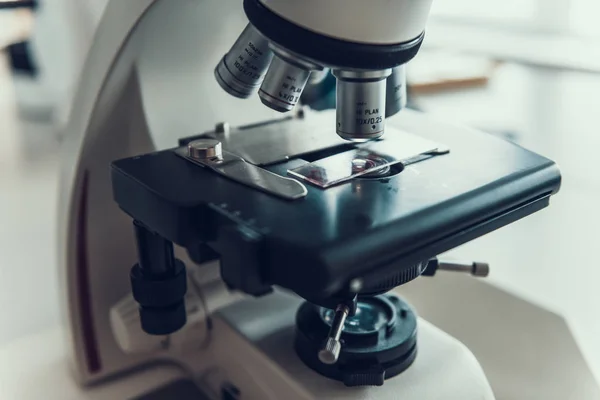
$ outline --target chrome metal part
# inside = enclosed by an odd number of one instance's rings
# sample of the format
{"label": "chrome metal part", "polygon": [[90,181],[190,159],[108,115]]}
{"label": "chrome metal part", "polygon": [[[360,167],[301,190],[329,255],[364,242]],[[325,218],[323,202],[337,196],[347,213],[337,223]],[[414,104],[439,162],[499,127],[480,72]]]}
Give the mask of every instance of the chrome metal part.
{"label": "chrome metal part", "polygon": [[328,337],[325,342],[323,348],[319,351],[318,356],[319,359],[322,363],[331,365],[336,363],[339,358],[339,355],[341,351],[341,342],[332,338]]}
{"label": "chrome metal part", "polygon": [[375,179],[384,177],[388,176],[392,173],[391,166],[392,165],[388,165],[388,166],[381,168],[369,173],[363,175],[358,178],[373,178]]}
{"label": "chrome metal part", "polygon": [[295,107],[310,76],[312,71],[322,71],[323,67],[305,59],[300,56],[283,49],[277,46],[271,45],[274,55],[273,59],[262,84],[259,91],[259,95],[262,102],[267,106],[279,112],[286,112],[291,110]]}
{"label": "chrome metal part", "polygon": [[439,270],[468,273],[474,276],[479,277],[488,277],[490,270],[489,263],[477,262],[461,262],[447,261],[439,260],[438,269]]}
{"label": "chrome metal part", "polygon": [[338,360],[341,349],[341,344],[340,339],[344,326],[345,321],[349,314],[349,307],[341,303],[337,308],[335,314],[328,336],[322,349],[319,351],[318,356],[319,360],[325,364],[335,364]]}
{"label": "chrome metal part", "polygon": [[339,136],[347,140],[358,141],[364,141],[381,137],[384,133],[386,110],[386,80],[392,72],[391,68],[377,71],[358,71],[334,70],[333,74],[337,78],[336,99],[337,106],[336,131]]}
{"label": "chrome metal part", "polygon": [[203,160],[222,159],[222,146],[221,142],[215,139],[207,139],[199,139],[189,143],[188,146],[188,157],[190,157],[199,160]]}
{"label": "chrome metal part", "polygon": [[221,158],[195,158],[189,156],[187,147],[182,147],[175,150],[176,154],[198,165],[209,168],[221,175],[237,182],[285,199],[293,200],[305,197],[307,194],[307,189],[303,184],[294,179],[286,178],[247,162],[243,158],[223,150]]}
{"label": "chrome metal part", "polygon": [[330,69],[329,68],[325,68],[319,71],[312,71],[308,81],[308,84],[315,85],[320,83],[326,78],[330,71]]}
{"label": "chrome metal part", "polygon": [[436,155],[436,149],[443,147],[438,144],[409,133],[400,131],[390,128],[384,140],[375,141],[357,145],[354,149],[312,162],[288,171],[288,174],[322,188],[330,187],[360,176],[372,173],[378,170],[395,164],[402,163],[406,165],[421,161]]}
{"label": "chrome metal part", "polygon": [[243,98],[247,98],[261,85],[273,56],[268,40],[249,23],[238,38],[230,50],[221,60],[215,69],[215,77],[220,86],[227,92],[236,97]]}
{"label": "chrome metal part", "polygon": [[396,114],[401,110],[405,108],[407,103],[406,65],[401,65],[392,69],[392,73],[386,80],[386,98],[385,117],[388,118]]}

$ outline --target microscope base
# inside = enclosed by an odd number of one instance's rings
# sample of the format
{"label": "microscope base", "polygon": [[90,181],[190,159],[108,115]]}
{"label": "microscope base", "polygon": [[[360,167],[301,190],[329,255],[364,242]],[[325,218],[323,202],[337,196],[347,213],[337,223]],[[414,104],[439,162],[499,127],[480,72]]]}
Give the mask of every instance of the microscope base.
{"label": "microscope base", "polygon": [[213,392],[225,386],[234,385],[245,398],[276,399],[397,399],[401,395],[404,400],[421,399],[494,399],[494,395],[481,367],[471,352],[461,343],[422,319],[418,320],[418,336],[419,350],[414,364],[399,376],[388,379],[382,387],[361,387],[349,388],[339,382],[323,377],[306,366],[297,356],[293,347],[296,311],[303,300],[283,293],[276,293],[262,298],[239,302],[219,311],[213,321],[213,335],[210,346],[212,355],[218,368],[204,375],[204,382]]}

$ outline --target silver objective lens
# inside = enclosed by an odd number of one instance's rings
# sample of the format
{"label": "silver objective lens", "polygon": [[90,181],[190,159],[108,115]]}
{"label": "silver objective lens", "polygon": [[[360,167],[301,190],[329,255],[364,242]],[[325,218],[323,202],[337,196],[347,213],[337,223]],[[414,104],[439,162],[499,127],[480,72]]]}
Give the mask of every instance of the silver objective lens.
{"label": "silver objective lens", "polygon": [[405,64],[392,69],[392,74],[386,79],[386,110],[385,117],[388,118],[394,115],[406,107],[407,99],[406,70]]}
{"label": "silver objective lens", "polygon": [[261,35],[251,24],[248,24],[242,33],[238,38],[230,50],[221,60],[215,69],[215,77],[220,86],[227,92],[232,95],[239,98],[247,98],[259,87],[263,80],[272,58],[273,54],[269,47],[268,40]]}
{"label": "silver objective lens", "polygon": [[272,47],[274,52],[274,56],[265,78],[259,90],[259,95],[262,102],[267,106],[279,112],[286,112],[292,110],[298,102],[305,86],[313,70],[318,71],[323,70],[323,67],[304,59],[299,56],[286,51],[277,47]]}
{"label": "silver objective lens", "polygon": [[372,71],[357,71],[335,70],[332,74],[337,78],[336,97],[336,107],[337,115],[336,130],[339,136],[347,140],[360,141],[375,139],[383,135],[384,131],[386,111],[386,78],[392,73],[391,69]]}
{"label": "silver objective lens", "polygon": [[318,70],[312,71],[308,80],[308,84],[312,85],[316,85],[319,84],[324,81],[328,74],[329,74],[330,70],[329,68],[325,68],[319,71]]}

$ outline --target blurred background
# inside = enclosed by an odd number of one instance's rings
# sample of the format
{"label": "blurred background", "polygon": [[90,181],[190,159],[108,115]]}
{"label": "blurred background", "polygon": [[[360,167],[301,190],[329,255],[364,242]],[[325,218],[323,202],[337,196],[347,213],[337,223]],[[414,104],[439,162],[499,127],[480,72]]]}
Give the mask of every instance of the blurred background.
{"label": "blurred background", "polygon": [[[600,176],[593,167],[600,144],[600,2],[596,0],[505,0],[501,2],[474,0],[435,0],[424,49],[408,67],[410,106],[452,123],[464,124],[508,139],[557,161],[563,171],[563,187],[549,209],[473,242],[452,252],[461,258],[489,261],[492,266],[491,282],[564,316],[596,377],[600,379],[600,262],[595,259],[595,247],[598,243]],[[62,0],[14,1],[0,0],[0,310],[0,349],[25,336],[34,334],[60,324],[59,292],[61,288],[56,273],[56,223],[60,135],[69,114],[71,100],[87,52],[107,0]]]}

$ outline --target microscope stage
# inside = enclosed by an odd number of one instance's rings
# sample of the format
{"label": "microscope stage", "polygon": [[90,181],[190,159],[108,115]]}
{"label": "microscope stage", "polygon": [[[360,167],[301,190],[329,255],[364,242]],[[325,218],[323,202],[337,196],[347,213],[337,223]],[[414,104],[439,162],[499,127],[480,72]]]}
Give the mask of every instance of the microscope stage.
{"label": "microscope stage", "polygon": [[[346,289],[351,279],[360,278],[364,282],[372,282],[421,262],[548,206],[550,196],[559,190],[561,176],[554,162],[520,147],[484,133],[437,122],[420,113],[404,111],[400,116],[388,121],[388,125],[436,143],[442,143],[450,149],[450,154],[434,157],[400,168],[391,168],[389,176],[358,178],[328,188],[306,185],[306,196],[296,200],[287,200],[239,183],[181,157],[172,149],[120,160],[112,164],[113,197],[124,211],[164,237],[189,249],[206,244],[221,256],[223,278],[234,287],[247,284],[268,287],[278,285],[292,290],[308,299],[327,298]],[[288,179],[288,172],[316,158],[315,151],[260,167]],[[309,132],[313,118],[309,113],[302,122]],[[323,114],[313,119],[319,123],[315,128],[323,130]],[[270,142],[255,144],[268,148]]]}

